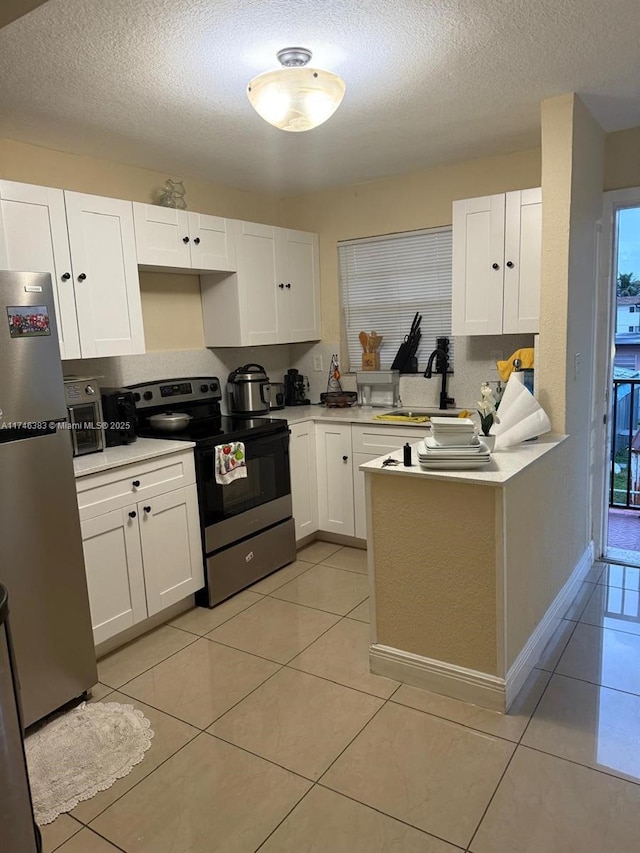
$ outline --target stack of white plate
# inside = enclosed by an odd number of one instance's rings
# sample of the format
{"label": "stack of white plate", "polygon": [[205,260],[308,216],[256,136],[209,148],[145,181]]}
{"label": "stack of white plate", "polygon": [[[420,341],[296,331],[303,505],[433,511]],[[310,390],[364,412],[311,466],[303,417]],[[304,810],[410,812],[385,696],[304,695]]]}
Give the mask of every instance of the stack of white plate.
{"label": "stack of white plate", "polygon": [[440,418],[434,416],[431,420],[431,435],[426,437],[423,443],[418,445],[418,454],[419,464],[426,469],[470,469],[482,467],[489,464],[491,455],[487,445],[478,438],[474,422],[470,419]]}

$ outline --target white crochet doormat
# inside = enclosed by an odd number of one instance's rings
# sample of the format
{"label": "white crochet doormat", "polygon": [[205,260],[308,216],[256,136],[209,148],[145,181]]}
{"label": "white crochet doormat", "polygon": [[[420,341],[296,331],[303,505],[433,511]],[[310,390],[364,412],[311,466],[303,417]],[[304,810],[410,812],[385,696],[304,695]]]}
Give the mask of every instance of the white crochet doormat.
{"label": "white crochet doormat", "polygon": [[142,712],[130,706],[114,702],[98,703],[85,703],[53,719],[26,739],[25,746],[36,822],[41,826],[51,823],[61,814],[70,811],[81,802],[112,786],[116,780],[129,774],[135,765],[142,761],[154,734]]}

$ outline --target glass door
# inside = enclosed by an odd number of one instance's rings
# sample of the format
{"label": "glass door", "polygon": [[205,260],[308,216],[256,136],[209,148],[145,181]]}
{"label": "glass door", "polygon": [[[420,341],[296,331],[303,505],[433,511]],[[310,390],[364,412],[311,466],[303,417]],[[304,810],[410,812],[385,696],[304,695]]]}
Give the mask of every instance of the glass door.
{"label": "glass door", "polygon": [[610,432],[610,449],[608,479],[607,545],[606,557],[620,562],[640,564],[640,190],[637,203],[621,206],[614,210],[613,232],[614,236],[611,272],[611,286],[615,288],[613,335],[613,359],[610,389],[611,408],[609,424]]}

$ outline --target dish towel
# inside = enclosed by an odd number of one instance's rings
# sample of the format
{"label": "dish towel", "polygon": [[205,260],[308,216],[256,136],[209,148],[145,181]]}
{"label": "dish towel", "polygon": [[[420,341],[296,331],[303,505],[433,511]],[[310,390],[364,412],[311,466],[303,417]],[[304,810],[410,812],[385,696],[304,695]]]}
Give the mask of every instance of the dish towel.
{"label": "dish towel", "polygon": [[497,369],[501,379],[506,383],[514,369],[513,361],[516,359],[521,359],[521,370],[534,368],[534,348],[523,348],[516,350],[506,361],[496,361]]}
{"label": "dish towel", "polygon": [[247,477],[247,472],[245,454],[245,447],[243,442],[232,442],[226,444],[215,446],[215,477],[218,484],[224,485],[230,483],[234,480]]}

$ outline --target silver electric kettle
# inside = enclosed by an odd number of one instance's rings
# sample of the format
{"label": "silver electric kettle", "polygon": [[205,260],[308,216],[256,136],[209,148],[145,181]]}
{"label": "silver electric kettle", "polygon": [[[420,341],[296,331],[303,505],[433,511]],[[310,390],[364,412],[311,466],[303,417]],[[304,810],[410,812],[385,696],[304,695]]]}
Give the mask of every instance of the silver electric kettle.
{"label": "silver electric kettle", "polygon": [[248,364],[238,368],[230,373],[227,382],[228,401],[230,414],[244,415],[248,416],[268,412],[271,394],[270,380],[262,366],[257,364]]}

